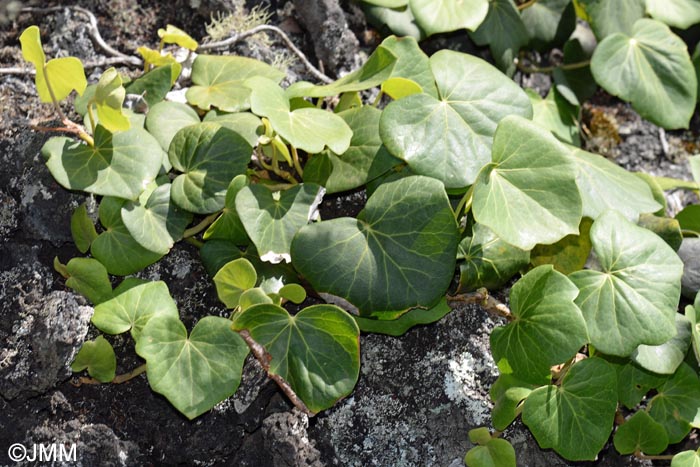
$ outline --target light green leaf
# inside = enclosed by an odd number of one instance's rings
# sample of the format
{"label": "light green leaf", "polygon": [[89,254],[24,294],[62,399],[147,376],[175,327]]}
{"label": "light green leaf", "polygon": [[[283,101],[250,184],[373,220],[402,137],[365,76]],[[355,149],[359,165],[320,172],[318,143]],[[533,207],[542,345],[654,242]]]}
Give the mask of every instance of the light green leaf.
{"label": "light green leaf", "polygon": [[261,131],[262,123],[258,117],[249,112],[225,113],[213,110],[206,114],[203,120],[205,122],[215,122],[234,131],[240,135],[253,147],[257,146],[259,137],[258,132]]}
{"label": "light green leaf", "polygon": [[669,25],[681,29],[686,29],[700,21],[700,4],[695,0],[646,0],[646,11],[652,17]]}
{"label": "light green leaf", "polygon": [[393,182],[382,184],[374,193],[356,219],[350,218],[335,219],[305,226],[298,232],[292,244],[291,254],[295,267],[311,283],[315,290],[339,296],[356,306],[363,313],[374,311],[396,311],[418,306],[432,307],[446,290],[454,273],[455,259],[458,236],[456,223],[442,184],[436,180],[419,176],[411,176]]}
{"label": "light green leaf", "polygon": [[328,194],[355,189],[378,177],[402,161],[391,156],[382,143],[379,133],[379,122],[382,112],[372,106],[364,106],[347,110],[337,114],[345,121],[352,131],[353,135],[348,149],[341,155],[337,155],[331,152],[325,152],[311,157],[304,168],[304,181],[317,183],[325,187]]}
{"label": "light green leaf", "polygon": [[158,142],[163,150],[167,152],[171,142],[179,130],[188,126],[200,123],[199,116],[190,106],[176,102],[164,101],[152,106],[146,117],[146,127]]}
{"label": "light green leaf", "polygon": [[419,26],[425,31],[428,36],[438,33],[448,32],[463,29],[476,30],[484,20],[488,12],[488,0],[410,0],[409,4]]}
{"label": "light green leaf", "polygon": [[131,235],[121,219],[121,209],[125,201],[117,198],[105,197],[100,204],[99,215],[100,221],[105,230],[93,242],[91,246],[91,254],[102,263],[110,274],[119,275],[127,275],[132,274],[157,261],[161,258],[161,254],[148,250],[141,246]]}
{"label": "light green leaf", "polygon": [[216,287],[218,297],[221,302],[225,304],[227,308],[235,308],[239,305],[239,301],[242,293],[249,289],[255,287],[257,280],[257,275],[255,267],[246,258],[239,258],[226,263],[216,274],[213,279]]}
{"label": "light green leaf", "polygon": [[439,179],[449,188],[462,188],[473,183],[479,171],[490,159],[493,138],[498,122],[508,115],[518,115],[529,118],[532,114],[532,108],[526,94],[513,82],[495,68],[479,58],[443,49],[432,56],[430,62],[440,95],[440,99],[424,94],[413,95],[391,103],[385,109],[380,120],[380,135],[388,150],[394,155],[406,161],[413,172]]}
{"label": "light green leaf", "polygon": [[168,24],[165,29],[158,29],[158,35],[161,39],[162,43],[171,44],[176,44],[191,51],[195,51],[197,49],[198,45],[197,41],[180,29],[172,25]]}
{"label": "light green leaf", "polygon": [[99,381],[104,383],[108,383],[114,379],[116,371],[116,357],[111,344],[102,336],[98,336],[95,340],[84,342],[71,366],[72,372],[79,372],[87,369],[89,375]]}
{"label": "light green leaf", "polygon": [[296,304],[302,303],[306,298],[306,290],[301,285],[297,284],[285,284],[277,293],[279,296]]}
{"label": "light green leaf", "polygon": [[96,305],[112,297],[112,288],[107,271],[103,265],[95,259],[91,258],[73,258],[66,265],[66,271],[69,276],[66,281],[66,285],[85,297],[95,305]]}
{"label": "light green leaf", "polygon": [[679,443],[690,431],[691,427],[690,423],[694,421],[700,408],[700,381],[696,372],[687,364],[683,362],[672,378],[666,381],[657,389],[657,393],[650,402],[651,408],[648,412],[653,418],[663,426],[668,434],[670,444]]}
{"label": "light green leaf", "polygon": [[312,412],[318,412],[333,406],[338,400],[348,395],[353,389],[359,375],[360,362],[359,347],[359,330],[355,322],[349,314],[334,305],[317,305],[306,308],[292,317],[285,309],[275,305],[261,304],[250,308],[236,315],[233,324],[235,330],[247,329],[254,340],[263,346],[272,357],[267,371],[282,377]]}
{"label": "light green leaf", "polygon": [[551,245],[538,245],[530,252],[530,262],[535,266],[550,264],[558,271],[567,275],[573,272],[583,269],[590,254],[592,246],[590,239],[589,233],[592,222],[589,218],[583,218],[579,227],[580,235],[568,235],[556,243]]}
{"label": "light green leaf", "polygon": [[516,457],[514,448],[507,440],[499,438],[494,438],[483,445],[474,447],[467,452],[464,461],[468,467],[516,467]]}
{"label": "light green leaf", "polygon": [[700,294],[697,295],[695,305],[687,305],[685,308],[685,316],[690,323],[691,329],[691,342],[696,360],[700,361],[700,328],[698,312],[700,308]]}
{"label": "light green leaf", "polygon": [[592,57],[591,68],[596,81],[608,92],[632,103],[633,107],[641,116],[658,125],[668,129],[687,128],[696,104],[697,81],[692,63],[685,43],[664,24],[652,19],[640,19],[635,23],[631,36],[621,33],[616,33],[608,36],[598,45]]}
{"label": "light green leaf", "polygon": [[193,86],[188,89],[186,96],[189,103],[202,109],[209,110],[212,106],[227,112],[237,112],[249,109],[251,89],[243,85],[243,82],[252,77],[259,76],[278,82],[284,77],[284,73],[260,61],[248,58],[236,56],[224,56],[198,55],[193,64],[192,75]]}
{"label": "light green leaf", "polygon": [[641,367],[658,374],[673,374],[684,360],[690,346],[691,334],[691,325],[689,320],[684,316],[677,313],[675,316],[675,322],[677,330],[677,334],[665,343],[656,346],[640,345],[632,354],[630,358]]}
{"label": "light green leaf", "polygon": [[260,288],[256,287],[245,290],[241,293],[238,301],[238,305],[241,311],[249,308],[256,305],[263,304],[272,304],[274,303],[273,299]]}
{"label": "light green leaf", "polygon": [[157,316],[150,320],[143,330],[143,334],[136,345],[136,352],[147,361],[148,369],[147,373],[149,384],[153,390],[163,395],[185,416],[192,419],[211,409],[218,403],[235,393],[240,383],[242,368],[249,350],[242,338],[232,330],[230,320],[224,318],[211,316],[204,317],[197,323],[188,338],[186,328],[176,316]]}
{"label": "light green leaf", "polygon": [[514,61],[521,47],[525,46],[529,41],[529,36],[521,17],[520,13],[512,0],[490,0],[489,5],[489,11],[483,23],[470,36],[475,43],[482,46],[489,45],[493,57],[500,69],[509,76],[514,73],[516,66]]}
{"label": "light green leaf", "polygon": [[46,58],[42,47],[39,28],[35,24],[25,29],[19,38],[22,50],[23,58],[34,65],[37,70],[41,69],[45,63]]}
{"label": "light green leaf", "polygon": [[132,128],[127,131],[112,134],[99,124],[94,135],[95,147],[90,146],[67,137],[53,137],[43,145],[42,154],[51,173],[58,183],[69,190],[80,190],[104,196],[114,196],[126,199],[136,199],[143,190],[154,180],[161,167],[162,153],[157,141],[147,132],[140,128]]}
{"label": "light green leaf", "polygon": [[511,374],[501,374],[491,387],[489,393],[494,405],[491,416],[494,428],[500,431],[505,430],[520,414],[520,410],[521,404],[535,388],[549,383],[550,378],[549,374],[536,384],[523,381]]}
{"label": "light green leaf", "polygon": [[574,356],[587,341],[586,326],[580,311],[574,302],[578,292],[575,285],[564,275],[546,265],[537,267],[526,274],[513,286],[510,296],[510,306],[514,320],[505,326],[495,328],[491,334],[490,341],[494,360],[501,369],[502,365],[501,360],[507,361],[515,376],[526,381],[536,382],[549,373],[551,366],[562,363]]}
{"label": "light green leaf", "polygon": [[304,183],[283,191],[273,192],[268,188],[259,184],[242,187],[236,196],[236,210],[247,233],[259,252],[261,260],[277,264],[282,261],[291,262],[290,251],[293,237],[299,229],[313,220],[318,216],[317,209],[322,200],[325,190],[318,185]]}
{"label": "light green leaf", "polygon": [[667,448],[668,444],[668,436],[665,431],[663,426],[656,422],[644,411],[638,411],[623,424],[618,428],[613,439],[616,450],[623,455],[627,455],[635,453],[643,453],[649,455],[659,454]]}
{"label": "light green leaf", "polygon": [[561,44],[566,41],[574,30],[576,22],[576,15],[571,0],[540,0],[532,4],[521,12],[521,17],[530,38],[530,44],[535,48],[541,51]]}
{"label": "light green leaf", "polygon": [[392,52],[398,58],[391,74],[391,78],[403,78],[411,80],[418,84],[421,88],[423,92],[437,98],[438,95],[434,77],[431,69],[429,57],[422,51],[415,38],[411,37],[403,37],[389,36],[380,44]]}
{"label": "light green leaf", "polygon": [[245,82],[253,90],[250,99],[252,111],[257,115],[267,117],[273,129],[293,146],[312,154],[320,153],[327,145],[334,153],[342,154],[349,148],[352,132],[343,119],[332,113],[316,108],[300,108],[292,111],[289,102],[284,92],[277,84],[267,78],[255,77]]}
{"label": "light green leaf", "polygon": [[577,4],[585,11],[586,19],[590,25],[597,39],[602,40],[607,36],[618,32],[629,35],[632,33],[634,23],[645,16],[645,4],[650,0],[576,0]]}
{"label": "light green leaf", "polygon": [[171,200],[171,183],[166,183],[157,187],[154,183],[151,187],[143,192],[137,201],[126,202],[121,209],[121,219],[132,237],[142,246],[151,251],[164,255],[168,253],[176,241],[181,240],[186,227],[192,220],[192,214],[177,207]]}
{"label": "light green leaf", "polygon": [[530,429],[541,448],[545,449],[552,448],[567,460],[594,460],[607,441],[611,432],[616,409],[616,375],[613,367],[600,358],[592,357],[572,365],[559,386],[553,385],[538,388],[531,393],[525,401],[521,419]]}
{"label": "light green leaf", "polygon": [[549,92],[546,98],[542,99],[536,91],[529,89],[526,90],[533,106],[533,121],[543,128],[552,132],[560,141],[577,146],[580,146],[580,137],[578,127],[578,117],[579,109],[568,102],[557,92],[556,87],[552,87]]}
{"label": "light green leaf", "polygon": [[252,148],[245,139],[235,132],[216,123],[207,122],[185,127],[174,136],[169,149],[169,157],[174,169],[182,173],[173,180],[171,194],[173,201],[179,206],[190,212],[205,214],[216,212],[224,207],[226,193],[232,179],[236,176],[244,173],[252,155]]}
{"label": "light green leaf", "polygon": [[422,324],[429,324],[438,321],[452,310],[444,297],[437,305],[429,309],[415,308],[401,314],[398,318],[392,319],[379,319],[353,315],[361,331],[396,336],[401,336],[414,326]]}
{"label": "light green leaf", "polygon": [[576,148],[571,148],[572,160],[575,164],[577,173],[576,180],[583,201],[583,215],[590,218],[595,219],[604,212],[610,209],[615,209],[625,216],[628,220],[636,222],[641,213],[652,213],[662,208],[655,200],[648,184],[633,174],[623,169],[616,164],[601,156]]}
{"label": "light green leaf", "polygon": [[480,224],[476,224],[471,237],[463,238],[459,245],[457,259],[465,259],[460,265],[459,293],[472,291],[480,287],[484,287],[490,290],[495,290],[506,282],[528,263],[530,257],[529,253],[505,242],[499,238],[488,228]]}
{"label": "light green leaf", "polygon": [[671,467],[700,467],[700,451],[695,451],[689,450],[678,453],[674,456],[671,463]]}
{"label": "light green leaf", "polygon": [[163,315],[179,318],[177,307],[169,292],[167,285],[161,281],[139,284],[127,289],[108,300],[97,305],[91,322],[99,329],[108,334],[120,334],[130,330],[132,336],[138,343],[144,327],[152,317]]}
{"label": "light green leaf", "polygon": [[83,203],[74,211],[71,217],[71,232],[73,240],[78,250],[82,253],[86,253],[89,249],[92,242],[98,236],[94,225],[87,213],[87,209],[85,203]]}
{"label": "light green leaf", "polygon": [[222,239],[229,240],[237,245],[245,246],[250,243],[244,227],[236,210],[235,201],[238,192],[244,187],[248,185],[248,179],[246,175],[237,175],[230,183],[226,193],[225,204],[221,214],[209,227],[204,233],[203,238],[207,240]]}
{"label": "light green leaf", "polygon": [[597,350],[610,355],[627,356],[640,344],[653,345],[662,344],[675,335],[676,329],[674,317],[680,296],[680,280],[683,270],[683,264],[673,250],[656,235],[631,223],[616,211],[607,211],[594,222],[590,233],[593,247],[600,265],[600,271],[588,270],[575,272],[569,276],[581,291],[575,303],[581,308],[589,330],[590,341]]}
{"label": "light green leaf", "polygon": [[551,244],[570,234],[577,234],[581,216],[581,200],[575,180],[575,169],[569,156],[569,151],[550,134],[533,123],[518,117],[511,116],[503,119],[496,130],[492,155],[493,161],[480,172],[474,186],[473,211],[476,221],[487,226],[503,240],[524,250],[530,250],[537,244]]}
{"label": "light green leaf", "polygon": [[126,95],[126,91],[122,84],[122,78],[114,67],[108,69],[101,75],[94,94],[94,103],[96,107],[97,117],[101,125],[111,132],[124,131],[129,129],[130,125],[129,119],[123,114],[122,109],[123,102]]}
{"label": "light green leaf", "polygon": [[700,186],[700,155],[695,155],[693,156],[689,156],[688,159],[691,169],[692,174],[695,181]]}
{"label": "light green leaf", "polygon": [[381,88],[382,93],[383,93],[395,100],[401,99],[401,98],[416,94],[421,94],[423,91],[419,84],[412,80],[406,78],[396,77],[392,77],[382,83]]}

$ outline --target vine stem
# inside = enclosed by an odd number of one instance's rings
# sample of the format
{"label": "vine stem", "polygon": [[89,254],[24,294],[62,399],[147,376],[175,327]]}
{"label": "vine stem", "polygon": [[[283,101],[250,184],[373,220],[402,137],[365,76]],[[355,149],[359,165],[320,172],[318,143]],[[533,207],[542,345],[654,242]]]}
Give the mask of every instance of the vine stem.
{"label": "vine stem", "polygon": [[461,214],[462,210],[464,210],[466,214],[471,208],[473,197],[473,184],[465,194],[460,201],[455,210],[455,218],[459,221]]}
{"label": "vine stem", "polygon": [[484,308],[488,311],[502,317],[504,317],[510,321],[514,319],[513,315],[507,306],[490,295],[487,289],[483,288],[479,288],[476,292],[454,295],[449,295],[446,297],[449,302],[457,302],[471,304],[477,304]]}
{"label": "vine stem", "polygon": [[147,371],[147,364],[142,364],[131,371],[127,373],[115,376],[113,380],[108,383],[103,383],[91,377],[79,377],[75,383],[71,383],[75,386],[78,387],[84,384],[89,384],[93,385],[100,384],[121,384],[126,382]]}
{"label": "vine stem", "polygon": [[516,58],[515,63],[518,69],[523,72],[529,74],[538,73],[551,74],[555,69],[559,68],[563,70],[573,70],[583,68],[590,65],[590,60],[566,64],[563,64],[556,66],[539,67],[534,65],[528,66],[524,65],[520,59]]}
{"label": "vine stem", "polygon": [[517,6],[518,11],[522,11],[534,5],[539,0],[529,0]]}
{"label": "vine stem", "polygon": [[204,218],[201,222],[194,226],[190,228],[185,230],[183,234],[183,238],[186,239],[195,235],[199,233],[205,229],[215,221],[219,214],[219,211]]}
{"label": "vine stem", "polygon": [[238,333],[244,340],[250,349],[256,359],[267,373],[269,378],[276,382],[295,407],[299,409],[303,413],[310,417],[315,415],[296,394],[287,381],[280,376],[269,372],[271,356],[261,345],[254,340],[247,330],[242,330]]}
{"label": "vine stem", "polygon": [[646,455],[638,451],[636,451],[633,455],[637,458],[643,460],[669,460],[673,459],[674,455]]}
{"label": "vine stem", "polygon": [[294,167],[300,177],[303,177],[303,170],[301,166],[298,153],[296,147],[290,144],[293,161]]}

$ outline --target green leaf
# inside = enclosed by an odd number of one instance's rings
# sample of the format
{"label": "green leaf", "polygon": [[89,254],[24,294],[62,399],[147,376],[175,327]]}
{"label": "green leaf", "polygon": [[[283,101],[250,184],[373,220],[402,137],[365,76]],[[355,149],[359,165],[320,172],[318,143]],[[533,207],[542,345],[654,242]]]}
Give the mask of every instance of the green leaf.
{"label": "green leaf", "polygon": [[549,384],[549,375],[543,378],[538,384],[534,384],[523,381],[510,374],[501,374],[491,387],[489,391],[490,396],[494,403],[494,407],[491,416],[493,425],[496,430],[503,431],[515,420],[520,413],[521,404],[536,387]]}
{"label": "green leaf", "polygon": [[518,117],[511,116],[505,118],[499,125],[495,135],[492,158],[494,162],[486,166],[479,174],[474,186],[473,211],[476,221],[487,226],[503,240],[524,250],[530,250],[537,244],[551,244],[570,234],[577,234],[581,216],[581,200],[575,180],[575,169],[569,156],[569,151],[549,133],[539,128],[533,123]]}
{"label": "green leaf", "polygon": [[678,453],[674,456],[671,463],[671,467],[700,467],[700,451],[695,451],[689,450]]}
{"label": "green leaf", "polygon": [[386,30],[387,34],[392,33],[402,37],[407,36],[419,40],[423,39],[426,35],[422,29],[416,23],[415,18],[411,10],[408,6],[397,8],[387,8],[368,4],[363,2],[361,5],[369,23],[376,27],[379,30]]}
{"label": "green leaf", "polygon": [[498,122],[508,115],[518,115],[529,118],[532,114],[532,108],[526,94],[513,82],[495,68],[477,57],[443,49],[432,56],[430,62],[440,95],[440,99],[424,94],[416,94],[391,103],[385,109],[380,120],[380,134],[383,142],[391,153],[407,162],[413,172],[442,180],[447,188],[462,188],[473,183],[480,169],[489,162],[493,138]]}
{"label": "green leaf", "polygon": [[616,373],[610,364],[594,356],[572,365],[559,386],[553,385],[537,388],[525,400],[522,416],[522,420],[530,429],[542,450],[552,448],[567,460],[594,460],[607,441],[611,432],[616,409]]}
{"label": "green leaf", "polygon": [[516,467],[516,457],[514,448],[507,440],[499,438],[494,438],[483,445],[474,447],[467,452],[464,461],[468,467]]}
{"label": "green leaf", "polygon": [[155,184],[143,192],[137,201],[126,202],[121,209],[121,219],[132,237],[142,246],[148,250],[164,255],[168,253],[176,241],[181,240],[186,227],[192,220],[192,214],[177,207],[171,200],[171,183],[166,183],[157,187]]}
{"label": "green leaf", "polygon": [[633,174],[644,181],[648,185],[651,190],[652,195],[654,199],[661,207],[658,211],[654,212],[655,215],[660,216],[665,216],[667,205],[664,191],[655,177],[649,174],[641,172],[635,172]]}
{"label": "green leaf", "polygon": [[376,178],[401,162],[390,154],[382,144],[379,134],[379,122],[382,112],[372,106],[364,106],[347,110],[337,114],[345,121],[352,131],[352,135],[349,148],[341,155],[337,155],[331,152],[322,153],[309,158],[304,169],[304,181],[323,185],[328,193],[335,193],[355,189]]}
{"label": "green leaf", "polygon": [[634,409],[642,400],[649,391],[656,388],[662,384],[669,377],[658,375],[639,367],[631,362],[629,362],[624,365],[615,365],[618,375],[618,401],[629,409]]}
{"label": "green leaf", "polygon": [[638,177],[615,164],[604,157],[572,147],[571,155],[577,171],[576,181],[582,198],[584,216],[594,219],[609,209],[615,209],[631,221],[636,222],[640,214],[654,212],[662,208],[655,200],[649,185]]}
{"label": "green leaf", "polygon": [[690,423],[694,421],[700,407],[700,381],[695,371],[684,362],[678,369],[672,378],[663,383],[658,389],[656,394],[650,402],[651,407],[648,413],[663,426],[668,434],[670,444],[679,443],[690,431],[691,427]]}
{"label": "green leaf", "polygon": [[257,280],[257,274],[254,266],[246,258],[239,258],[226,263],[216,274],[213,279],[216,286],[217,294],[221,302],[225,304],[227,308],[235,308],[239,305],[239,301],[242,293],[249,289],[255,287]]}
{"label": "green leaf", "polygon": [[78,250],[82,253],[86,253],[89,249],[92,242],[98,236],[94,225],[87,213],[86,203],[82,203],[72,214],[70,223],[72,238]]}
{"label": "green leaf", "polygon": [[580,293],[576,301],[582,311],[587,324],[591,343],[600,351],[608,355],[627,356],[640,344],[653,345],[662,344],[675,335],[676,329],[674,317],[680,296],[680,280],[683,270],[683,264],[673,250],[656,235],[631,223],[616,211],[607,211],[596,220],[591,229],[591,240],[599,263],[600,271],[592,270],[579,271],[570,275],[571,280],[579,287]]}
{"label": "green leaf", "polygon": [[122,292],[96,306],[92,321],[97,328],[108,334],[120,334],[130,330],[133,338],[138,343],[144,327],[152,317],[163,315],[178,318],[179,314],[175,303],[171,296],[167,286],[163,281],[141,283],[130,288],[123,287]]}
{"label": "green leaf", "polygon": [[[553,72],[553,78],[557,91],[569,102],[574,105],[579,105],[589,99],[594,94],[598,87],[591,73],[589,65],[566,69],[558,66]],[[563,61],[563,65],[581,64],[589,60],[590,56],[583,48],[579,39],[571,39],[566,42],[563,47],[564,56]]]}
{"label": "green leaf", "polygon": [[285,309],[275,305],[261,304],[250,308],[236,315],[233,324],[235,330],[247,330],[255,341],[262,345],[271,358],[267,372],[283,377],[311,412],[318,412],[331,407],[340,399],[351,393],[359,375],[360,362],[359,347],[359,329],[351,316],[341,309],[332,305],[317,305],[305,308],[292,317]]}
{"label": "green leaf", "polygon": [[530,252],[530,262],[535,266],[550,264],[558,271],[567,275],[576,271],[583,269],[590,254],[592,246],[590,239],[589,233],[592,222],[589,218],[583,218],[579,227],[580,235],[568,235],[556,243],[551,245],[538,245]]}
{"label": "green leaf", "polygon": [[157,67],[136,79],[125,86],[127,93],[132,94],[142,95],[150,108],[164,100],[181,71],[181,66],[178,62]]}
{"label": "green leaf", "polygon": [[259,137],[258,133],[261,129],[262,125],[261,119],[249,112],[229,113],[224,113],[213,110],[206,114],[203,120],[205,122],[215,122],[236,132],[240,135],[253,147],[257,146]]}
{"label": "green leaf", "polygon": [[272,304],[274,303],[273,299],[260,288],[256,287],[257,288],[251,288],[246,290],[241,293],[238,301],[238,305],[241,311],[249,308],[256,305],[263,304]]}
{"label": "green leaf", "polygon": [[683,241],[683,237],[679,222],[675,219],[656,216],[652,214],[642,214],[639,219],[638,225],[653,232],[661,238],[675,251],[679,249]]}
{"label": "green leaf", "polygon": [[474,444],[484,445],[489,442],[492,438],[489,428],[485,427],[478,427],[470,430],[468,434],[470,442]]}
{"label": "green leaf", "polygon": [[240,190],[248,185],[248,178],[244,175],[237,175],[230,183],[226,193],[225,202],[221,215],[208,228],[203,235],[204,240],[211,240],[218,239],[229,240],[237,245],[245,246],[250,243],[244,227],[236,210],[235,201],[237,195]]}
{"label": "green leaf", "polygon": [[242,368],[249,350],[242,338],[235,332],[231,330],[231,321],[225,318],[210,316],[204,317],[197,323],[188,338],[186,328],[178,318],[173,316],[158,316],[148,321],[136,346],[136,352],[147,361],[148,369],[147,373],[149,384],[154,391],[164,395],[176,408],[188,418],[192,419],[211,409],[218,403],[235,393],[240,383]]}
{"label": "green leaf", "polygon": [[670,26],[682,29],[686,29],[700,21],[700,5],[697,1],[691,0],[646,0],[646,12],[655,19],[663,22]]}
{"label": "green leaf", "polygon": [[125,201],[117,198],[105,197],[100,204],[99,211],[100,221],[105,230],[93,242],[91,246],[91,254],[102,263],[110,274],[119,275],[130,275],[161,259],[162,255],[144,248],[132,237],[121,218],[121,209]]}
{"label": "green leaf", "polygon": [[274,82],[266,78],[256,77],[246,81],[246,85],[252,88],[250,99],[252,111],[257,115],[267,117],[273,129],[293,146],[312,154],[320,153],[327,145],[334,153],[342,154],[349,148],[352,132],[343,119],[332,113],[316,108],[300,108],[292,111],[284,91]]}
{"label": "green leaf", "polygon": [[521,12],[521,17],[530,38],[530,44],[535,48],[541,51],[559,45],[568,39],[575,28],[576,16],[571,0],[540,0],[532,4]]}
{"label": "green leaf", "polygon": [[410,0],[409,4],[412,12],[419,26],[425,31],[428,36],[438,33],[448,32],[463,29],[476,30],[484,20],[488,12],[488,0]]}
{"label": "green leaf", "polygon": [[183,128],[174,136],[169,149],[169,157],[174,169],[182,173],[175,178],[172,183],[171,195],[174,202],[185,210],[200,214],[207,214],[215,212],[223,208],[225,204],[225,197],[231,180],[237,175],[245,173],[252,154],[252,148],[245,139],[235,132],[216,123],[205,122]]}
{"label": "green leaf", "polygon": [[668,436],[665,431],[663,426],[656,422],[644,411],[638,411],[616,430],[613,440],[616,450],[623,455],[627,455],[635,453],[643,453],[649,455],[659,454],[667,448],[668,444]]}
{"label": "green leaf", "polygon": [[259,76],[278,82],[284,77],[284,73],[260,61],[248,58],[236,56],[224,56],[198,55],[193,64],[192,75],[193,86],[188,89],[186,96],[189,103],[202,109],[209,110],[212,106],[227,112],[237,112],[249,109],[251,89],[242,84],[249,78]]}
{"label": "green leaf", "polygon": [[72,372],[79,372],[87,369],[89,375],[95,379],[103,383],[108,383],[114,379],[116,371],[116,357],[112,345],[102,336],[98,336],[95,340],[84,342],[71,366]]}
{"label": "green leaf", "polygon": [[641,345],[632,353],[631,358],[633,362],[648,370],[658,374],[673,374],[684,360],[690,346],[691,334],[691,323],[686,317],[680,314],[676,313],[675,318],[675,322],[677,330],[677,334],[665,343],[655,346]]}
{"label": "green leaf", "polygon": [[69,276],[66,281],[66,285],[85,297],[96,306],[112,297],[112,288],[107,271],[103,265],[95,259],[89,258],[73,258],[66,264],[66,271]]}
{"label": "green leaf", "polygon": [[122,84],[122,78],[114,67],[108,69],[101,75],[94,94],[94,103],[96,107],[97,115],[101,125],[111,132],[124,131],[129,129],[130,125],[129,119],[123,114],[122,109],[123,102],[126,95],[126,91]]}
{"label": "green leaf", "polygon": [[690,157],[689,155],[688,160],[690,164],[692,174],[695,181],[700,186],[700,155],[695,155]]}
{"label": "green leaf", "polygon": [[135,199],[154,180],[160,169],[162,160],[161,151],[157,141],[144,129],[136,128],[114,134],[110,133],[99,124],[94,135],[95,147],[90,146],[67,137],[53,137],[43,145],[42,154],[51,173],[58,183],[70,190],[80,190],[104,196],[114,196],[126,199]]}
{"label": "green leaf", "polygon": [[176,102],[164,101],[156,104],[151,107],[146,117],[146,127],[150,133],[154,136],[164,151],[168,151],[172,140],[179,130],[188,126],[200,123],[199,116],[190,106]]}
{"label": "green leaf", "polygon": [[592,57],[591,68],[596,81],[608,92],[630,102],[636,111],[644,118],[667,129],[687,128],[695,106],[698,83],[685,43],[664,24],[652,19],[640,19],[635,24],[631,35],[616,33],[608,36],[598,45]]}
{"label": "green leaf", "polygon": [[691,335],[691,342],[696,360],[700,361],[700,331],[698,311],[700,308],[700,294],[696,297],[696,301],[695,305],[687,305],[685,308],[685,316],[690,323]]}
{"label": "green leaf", "polygon": [[550,89],[546,98],[542,99],[536,91],[529,89],[525,89],[530,98],[533,108],[533,121],[540,126],[552,132],[560,141],[571,144],[576,146],[580,146],[580,137],[578,127],[578,108],[572,105],[567,101],[557,92],[555,87]]}
{"label": "green leaf", "polygon": [[574,356],[587,341],[586,326],[580,311],[574,303],[578,291],[573,283],[564,275],[547,265],[537,267],[526,274],[513,286],[510,296],[510,307],[514,320],[505,326],[495,328],[491,334],[490,341],[494,360],[501,369],[502,360],[506,360],[514,375],[526,381],[536,382],[549,373],[551,366],[562,363]]}
{"label": "green leaf", "polygon": [[[154,50],[144,46],[142,46],[137,48],[137,52],[143,57],[144,63],[144,69],[148,70],[154,67],[158,68],[168,66],[171,72],[170,78],[170,87],[174,84],[179,76],[182,69],[182,66],[171,53],[163,54],[162,51]],[[145,77],[148,73],[146,74],[134,81],[138,81]],[[160,99],[153,102],[156,103],[166,96],[162,95]]]}
{"label": "green leaf", "polygon": [[470,36],[475,43],[481,46],[489,45],[493,58],[500,69],[509,76],[514,73],[516,66],[514,61],[520,49],[529,42],[529,36],[521,17],[520,13],[512,0],[490,0],[489,5],[489,11],[483,23]]}
{"label": "green leaf", "polygon": [[480,224],[476,224],[471,237],[465,237],[460,243],[458,249],[458,259],[465,259],[460,265],[459,293],[472,291],[480,287],[484,287],[490,290],[495,290],[505,283],[527,264],[530,258],[529,253],[505,242],[498,237],[488,228]]}
{"label": "green leaf", "polygon": [[213,277],[225,264],[235,259],[244,258],[251,262],[254,266],[258,276],[258,284],[275,277],[285,283],[290,283],[298,280],[298,273],[290,266],[285,263],[279,264],[272,264],[268,262],[262,262],[255,247],[251,245],[244,251],[233,243],[227,240],[210,240],[205,243],[200,252],[203,264],[209,275]]}
{"label": "green leaf", "polygon": [[356,219],[350,218],[335,219],[305,226],[298,232],[292,244],[291,254],[295,267],[311,283],[315,290],[339,296],[356,306],[363,313],[374,311],[396,311],[418,306],[432,307],[446,290],[454,273],[455,259],[458,236],[456,223],[442,184],[436,180],[418,176],[412,176],[381,185],[374,193]]}
{"label": "green leaf", "polygon": [[305,288],[298,284],[285,284],[277,293],[279,296],[296,304],[300,304],[305,300],[307,295]]}
{"label": "green leaf", "polygon": [[197,41],[180,29],[172,25],[168,24],[165,29],[158,29],[158,35],[161,39],[162,43],[169,44],[176,44],[191,51],[195,51],[197,49],[198,45]]}
{"label": "green leaf", "polygon": [[419,308],[412,309],[402,314],[396,319],[385,320],[353,315],[361,331],[396,336],[400,336],[416,325],[425,324],[429,324],[438,321],[451,311],[450,307],[447,302],[444,296],[437,305],[427,310]]}
{"label": "green leaf", "polygon": [[586,18],[598,40],[602,40],[607,36],[615,33],[632,34],[633,26],[635,22],[645,16],[645,4],[651,0],[576,0],[578,5],[585,10]]}
{"label": "green leaf", "polygon": [[381,88],[381,92],[396,100],[412,95],[422,93],[423,91],[419,84],[412,80],[406,78],[396,77],[392,77],[382,83]]}
{"label": "green leaf", "polygon": [[313,220],[318,216],[317,209],[323,198],[324,189],[318,185],[304,183],[283,191],[273,192],[268,188],[259,184],[242,187],[236,196],[236,210],[247,233],[259,252],[261,260],[276,264],[282,261],[291,262],[290,251],[293,237],[299,229]]}
{"label": "green leaf", "polygon": [[415,38],[411,37],[403,37],[389,36],[381,43],[382,47],[387,48],[398,58],[391,74],[391,78],[404,78],[413,81],[419,85],[423,92],[437,98],[438,95],[434,77],[431,69],[429,57],[422,51]]}

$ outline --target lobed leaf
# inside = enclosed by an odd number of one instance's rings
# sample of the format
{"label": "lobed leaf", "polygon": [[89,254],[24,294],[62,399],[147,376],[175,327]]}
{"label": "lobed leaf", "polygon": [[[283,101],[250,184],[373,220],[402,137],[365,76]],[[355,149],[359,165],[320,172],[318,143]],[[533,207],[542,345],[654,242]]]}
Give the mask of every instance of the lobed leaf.
{"label": "lobed leaf", "polygon": [[101,335],[92,341],[85,341],[79,351],[71,365],[72,372],[79,372],[87,369],[89,375],[102,383],[108,383],[114,379],[116,371],[116,357],[112,345]]}

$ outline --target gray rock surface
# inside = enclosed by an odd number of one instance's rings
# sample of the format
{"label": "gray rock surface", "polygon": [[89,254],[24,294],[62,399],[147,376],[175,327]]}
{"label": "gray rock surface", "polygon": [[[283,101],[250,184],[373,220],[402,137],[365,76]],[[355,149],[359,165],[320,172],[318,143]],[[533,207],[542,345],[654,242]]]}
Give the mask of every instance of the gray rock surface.
{"label": "gray rock surface", "polygon": [[684,296],[690,300],[694,300],[700,289],[700,238],[685,238],[680,248],[677,253],[684,263],[684,273],[682,279],[682,292]]}

